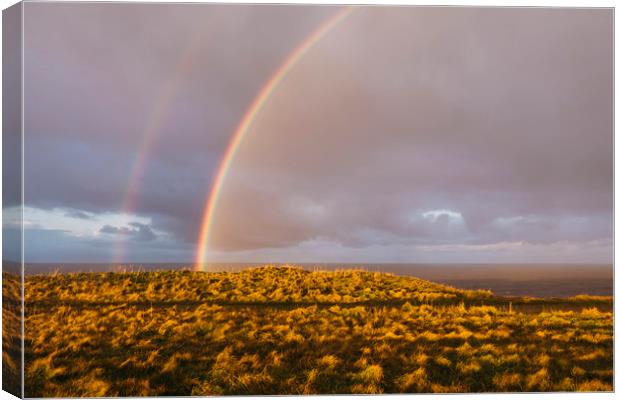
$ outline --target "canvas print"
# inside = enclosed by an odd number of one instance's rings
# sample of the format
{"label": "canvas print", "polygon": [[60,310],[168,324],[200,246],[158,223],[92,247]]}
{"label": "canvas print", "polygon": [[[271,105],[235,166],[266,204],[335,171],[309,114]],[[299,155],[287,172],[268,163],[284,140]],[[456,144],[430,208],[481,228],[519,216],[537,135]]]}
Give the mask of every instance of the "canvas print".
{"label": "canvas print", "polygon": [[613,8],[452,7],[118,2],[21,2],[3,11],[3,389],[19,397],[93,397],[613,391]]}

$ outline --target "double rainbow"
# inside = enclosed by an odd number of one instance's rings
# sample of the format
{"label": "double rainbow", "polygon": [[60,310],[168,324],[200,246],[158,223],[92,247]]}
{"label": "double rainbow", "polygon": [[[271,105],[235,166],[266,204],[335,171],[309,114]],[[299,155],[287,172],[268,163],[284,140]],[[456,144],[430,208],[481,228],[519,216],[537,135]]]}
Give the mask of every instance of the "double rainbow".
{"label": "double rainbow", "polygon": [[214,218],[222,188],[228,172],[235,158],[236,153],[241,143],[258,115],[271,96],[290,71],[316,43],[338,24],[352,13],[354,8],[350,6],[346,6],[318,27],[314,32],[304,39],[274,72],[259,92],[247,110],[229,142],[223,157],[218,167],[212,187],[206,201],[197,247],[195,263],[195,270],[206,270],[207,250]]}

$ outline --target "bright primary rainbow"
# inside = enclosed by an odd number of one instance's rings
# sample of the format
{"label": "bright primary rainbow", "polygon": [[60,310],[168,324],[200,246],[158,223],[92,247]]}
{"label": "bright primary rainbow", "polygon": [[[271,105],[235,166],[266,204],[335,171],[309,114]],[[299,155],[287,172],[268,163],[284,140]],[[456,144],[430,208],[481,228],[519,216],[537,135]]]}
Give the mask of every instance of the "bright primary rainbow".
{"label": "bright primary rainbow", "polygon": [[207,199],[202,221],[197,247],[195,263],[195,270],[206,270],[206,261],[208,245],[215,212],[222,187],[229,169],[235,157],[236,152],[256,117],[287,74],[318,41],[339,23],[352,13],[354,7],[346,6],[318,27],[313,33],[306,37],[274,72],[250,105],[230,140],[216,173],[215,178]]}

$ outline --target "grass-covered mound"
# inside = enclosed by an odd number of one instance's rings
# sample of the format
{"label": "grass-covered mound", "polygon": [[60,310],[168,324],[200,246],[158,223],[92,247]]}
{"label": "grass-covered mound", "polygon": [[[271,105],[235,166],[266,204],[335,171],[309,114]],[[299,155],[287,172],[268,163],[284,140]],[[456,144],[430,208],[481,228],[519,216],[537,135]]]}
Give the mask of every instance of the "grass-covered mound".
{"label": "grass-covered mound", "polygon": [[[234,273],[208,273],[184,271],[33,276],[26,279],[26,397],[172,395],[433,392],[612,390],[612,329],[611,298],[589,298],[561,300],[502,299],[486,291],[465,291],[413,278],[359,271],[311,272],[298,269],[265,267]],[[525,307],[534,302],[539,309]]]}
{"label": "grass-covered mound", "polygon": [[169,271],[117,273],[83,273],[28,276],[26,301],[78,301],[101,302],[225,302],[242,303],[291,302],[320,303],[349,303],[369,301],[407,300],[420,301],[471,299],[481,299],[491,297],[490,291],[466,291],[411,277],[396,276],[391,274],[358,270],[326,271],[311,272],[300,268],[267,266],[235,272],[217,272]]}

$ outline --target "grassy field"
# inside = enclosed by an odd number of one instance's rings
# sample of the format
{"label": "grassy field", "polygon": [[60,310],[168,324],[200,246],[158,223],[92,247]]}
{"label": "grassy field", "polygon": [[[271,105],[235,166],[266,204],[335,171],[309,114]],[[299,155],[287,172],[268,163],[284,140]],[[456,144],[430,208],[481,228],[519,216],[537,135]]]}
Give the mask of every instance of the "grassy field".
{"label": "grassy field", "polygon": [[413,278],[359,271],[309,272],[294,268],[263,267],[234,273],[210,273],[186,271],[37,275],[26,278],[25,365],[26,396],[35,397],[254,394],[373,393],[524,391],[612,391],[613,331],[612,298],[585,296],[564,299],[501,298],[488,291],[465,291]]}

